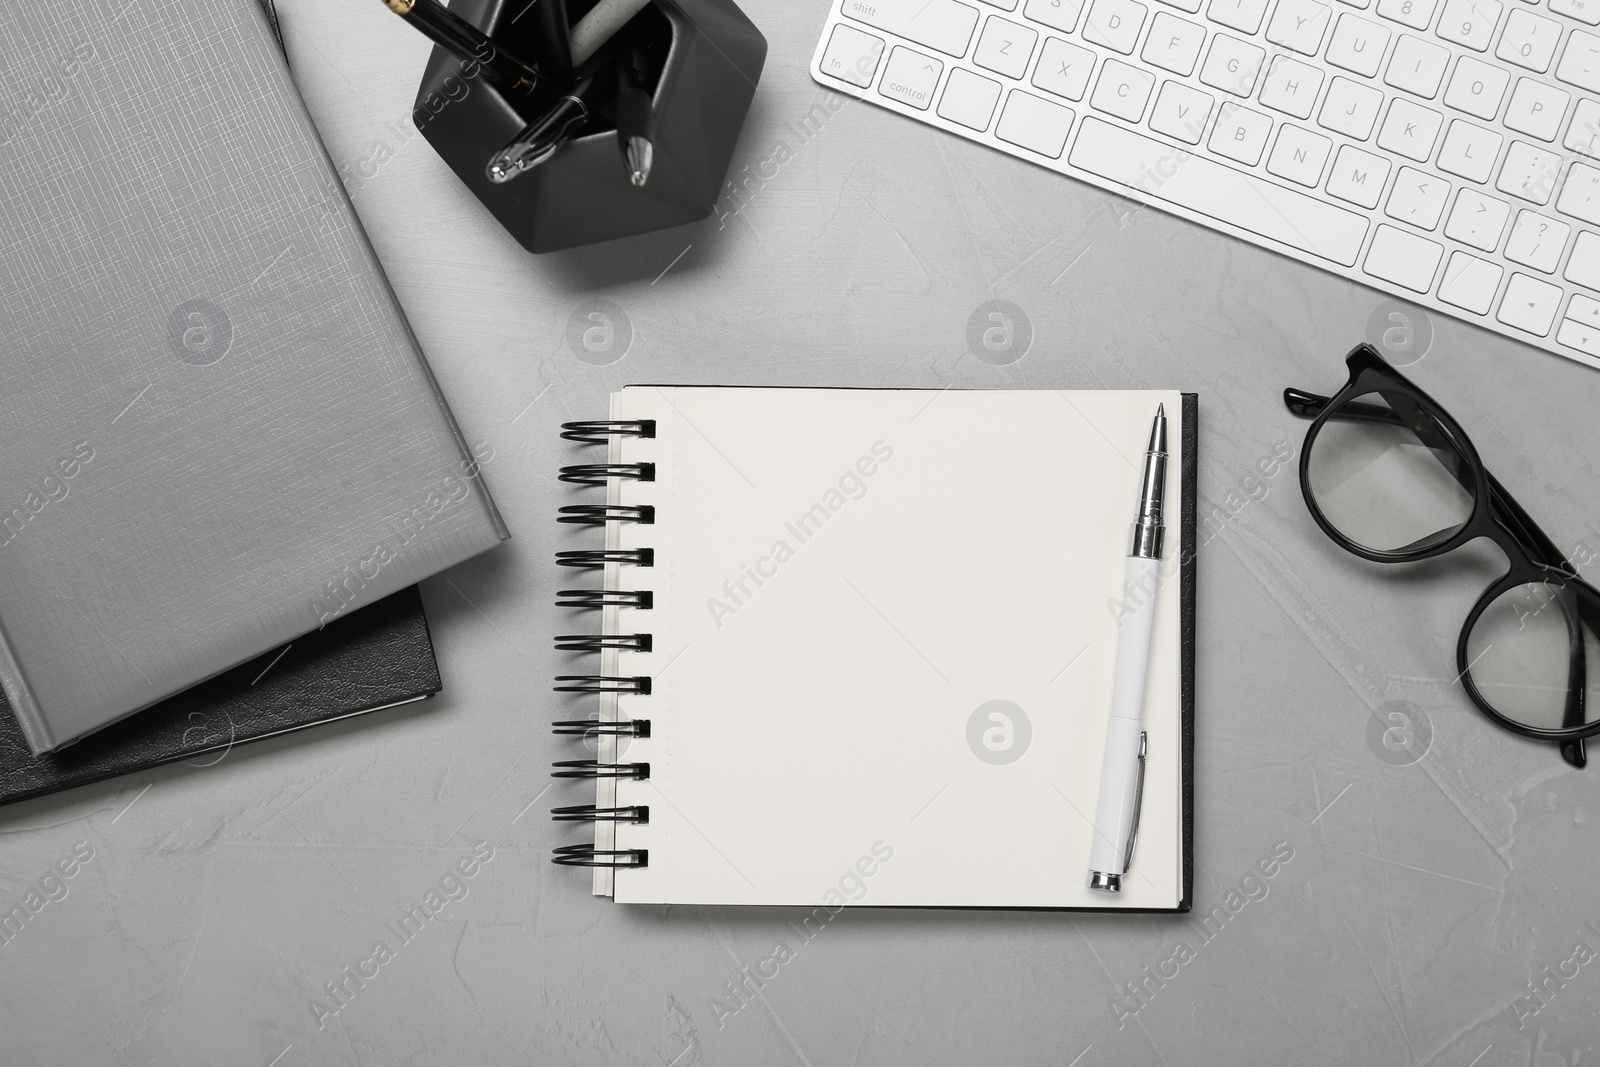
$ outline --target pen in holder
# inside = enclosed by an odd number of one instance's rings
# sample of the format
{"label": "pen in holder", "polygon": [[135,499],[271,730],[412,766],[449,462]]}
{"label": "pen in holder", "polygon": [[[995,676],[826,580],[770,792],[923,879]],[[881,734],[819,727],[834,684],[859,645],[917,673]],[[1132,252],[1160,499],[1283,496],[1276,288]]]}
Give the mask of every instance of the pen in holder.
{"label": "pen in holder", "polygon": [[[487,162],[564,92],[564,88],[519,99],[501,93],[456,57],[436,48],[425,70],[414,115],[421,134],[498,221],[530,252],[544,253],[691,223],[710,215],[719,196],[766,57],[767,41],[732,0],[654,0],[630,22],[625,38],[649,43],[664,57],[653,89],[654,113],[653,163],[647,185],[636,188],[622,159],[614,122],[596,115],[547,159],[500,185],[486,175]],[[450,9],[508,48],[525,55],[535,51],[529,36],[538,20],[517,18],[527,0],[455,0]],[[567,0],[573,25],[593,6],[592,0]]]}

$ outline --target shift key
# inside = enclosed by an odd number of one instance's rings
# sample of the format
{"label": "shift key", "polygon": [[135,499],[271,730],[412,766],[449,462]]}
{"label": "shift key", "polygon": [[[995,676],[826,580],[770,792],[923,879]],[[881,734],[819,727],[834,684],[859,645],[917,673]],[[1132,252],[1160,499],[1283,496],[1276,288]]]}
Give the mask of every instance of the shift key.
{"label": "shift key", "polygon": [[977,9],[954,0],[844,0],[841,12],[848,17],[955,57],[965,56],[979,17]]}

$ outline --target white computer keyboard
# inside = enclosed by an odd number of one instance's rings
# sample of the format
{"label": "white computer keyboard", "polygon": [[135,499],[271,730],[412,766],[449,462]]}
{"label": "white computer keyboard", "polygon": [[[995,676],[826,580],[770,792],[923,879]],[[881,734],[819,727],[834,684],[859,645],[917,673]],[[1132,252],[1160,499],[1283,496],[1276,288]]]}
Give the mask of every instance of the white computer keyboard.
{"label": "white computer keyboard", "polygon": [[1600,0],[855,0],[835,0],[811,67],[819,83],[1520,340],[1600,368],[1600,29]]}

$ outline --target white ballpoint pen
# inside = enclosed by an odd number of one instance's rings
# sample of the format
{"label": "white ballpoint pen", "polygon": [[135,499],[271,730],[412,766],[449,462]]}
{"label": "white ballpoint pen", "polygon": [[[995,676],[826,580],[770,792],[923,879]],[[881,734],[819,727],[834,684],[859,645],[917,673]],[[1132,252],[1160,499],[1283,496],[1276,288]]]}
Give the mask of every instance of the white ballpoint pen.
{"label": "white ballpoint pen", "polygon": [[1140,495],[1126,564],[1125,609],[1121,617],[1112,701],[1087,882],[1088,888],[1117,894],[1130,864],[1140,814],[1147,740],[1143,726],[1144,702],[1164,534],[1163,513],[1166,477],[1167,439],[1164,406],[1159,404],[1145,456]]}

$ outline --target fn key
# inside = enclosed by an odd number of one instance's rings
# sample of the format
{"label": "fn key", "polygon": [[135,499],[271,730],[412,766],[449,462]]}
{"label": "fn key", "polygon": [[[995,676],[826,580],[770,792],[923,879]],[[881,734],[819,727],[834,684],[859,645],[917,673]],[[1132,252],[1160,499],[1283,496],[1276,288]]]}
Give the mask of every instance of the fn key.
{"label": "fn key", "polygon": [[835,26],[820,65],[820,72],[863,88],[870,85],[885,46],[882,39],[845,25]]}

